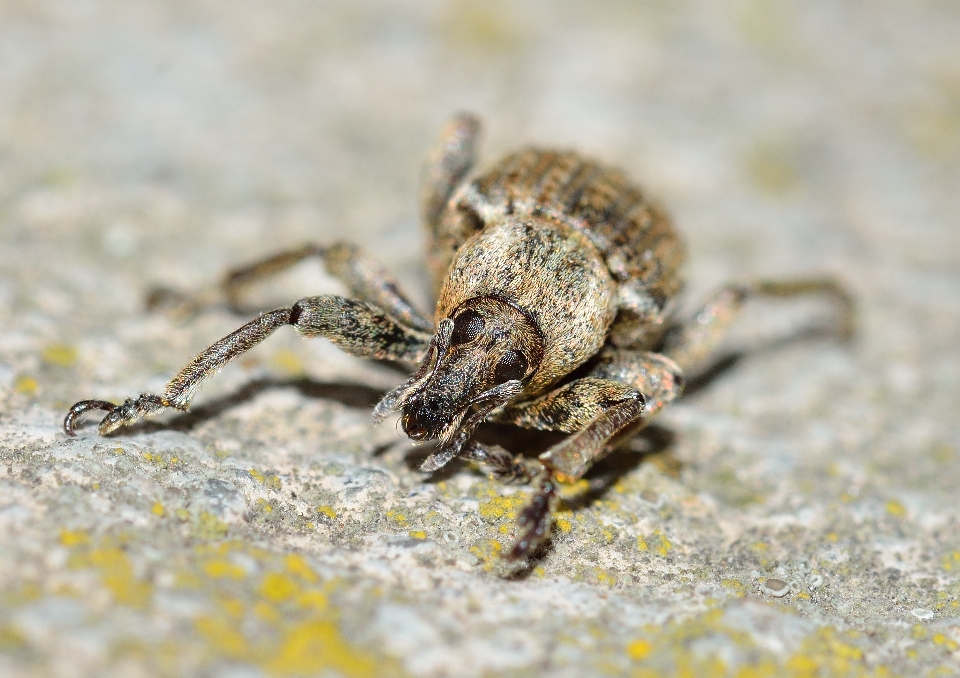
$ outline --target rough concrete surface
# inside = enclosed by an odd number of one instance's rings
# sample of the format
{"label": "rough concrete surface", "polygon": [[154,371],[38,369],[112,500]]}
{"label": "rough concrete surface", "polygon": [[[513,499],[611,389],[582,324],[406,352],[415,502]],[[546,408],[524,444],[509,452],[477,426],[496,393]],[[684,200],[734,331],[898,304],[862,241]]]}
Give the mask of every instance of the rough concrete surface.
{"label": "rough concrete surface", "polygon": [[[955,2],[714,0],[623,2],[396,2],[0,0],[0,674],[7,676],[468,676],[497,675],[770,676],[951,675],[960,673],[960,356],[960,9]],[[668,208],[689,243],[688,304],[726,280],[828,272],[844,279],[859,302],[859,337],[848,347],[810,329],[829,321],[830,307],[815,303],[753,304],[724,346],[731,358],[641,435],[566,493],[550,543],[532,564],[510,569],[498,559],[528,488],[498,485],[464,464],[430,477],[415,470],[423,453],[398,435],[392,421],[371,429],[369,407],[403,375],[282,331],[209,383],[192,409],[103,439],[89,422],[72,440],[59,427],[68,405],[85,397],[117,400],[159,387],[195,353],[245,320],[217,307],[188,320],[144,310],[144,294],[157,283],[188,291],[210,285],[229,266],[301,242],[351,239],[382,259],[425,308],[429,305],[415,205],[419,165],[444,119],[455,110],[476,110],[486,121],[484,160],[526,143],[574,148],[626,169]],[[340,288],[313,265],[305,264],[255,293],[263,308]],[[492,430],[528,453],[545,444],[539,436]]]}

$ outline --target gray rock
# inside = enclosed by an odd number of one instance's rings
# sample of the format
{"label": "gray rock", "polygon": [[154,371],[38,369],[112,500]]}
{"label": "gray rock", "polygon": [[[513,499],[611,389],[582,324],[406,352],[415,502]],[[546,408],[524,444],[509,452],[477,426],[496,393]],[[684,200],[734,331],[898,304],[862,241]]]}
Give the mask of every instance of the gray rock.
{"label": "gray rock", "polygon": [[[0,672],[3,676],[520,675],[722,675],[805,666],[832,673],[916,675],[959,672],[960,534],[958,527],[960,368],[960,207],[959,12],[953,3],[547,3],[168,3],[7,1],[0,9]],[[170,415],[110,438],[98,438],[91,422],[69,441],[59,427],[68,405],[85,397],[118,400],[160,387],[188,358],[245,320],[218,307],[186,320],[144,310],[143,297],[157,283],[190,292],[214,283],[227,267],[299,243],[349,238],[382,258],[422,307],[430,307],[415,206],[419,164],[444,118],[459,109],[476,110],[488,123],[484,161],[526,142],[575,149],[626,169],[671,211],[689,244],[689,304],[729,279],[828,272],[844,279],[857,297],[860,334],[846,347],[817,332],[830,310],[816,302],[751,306],[724,349],[742,352],[596,470],[592,492],[573,486],[542,558],[518,569],[498,560],[528,489],[494,483],[464,465],[430,478],[416,471],[419,451],[399,439],[392,421],[370,428],[369,405],[403,376],[283,331],[217,376],[197,397],[192,413]],[[306,295],[342,291],[316,267],[306,264],[250,294],[252,307],[273,308]]]}

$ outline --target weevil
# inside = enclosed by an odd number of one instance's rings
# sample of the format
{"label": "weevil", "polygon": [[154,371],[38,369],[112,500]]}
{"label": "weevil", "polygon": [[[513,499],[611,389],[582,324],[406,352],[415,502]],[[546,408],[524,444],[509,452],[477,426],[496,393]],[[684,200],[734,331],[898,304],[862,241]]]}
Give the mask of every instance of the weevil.
{"label": "weevil", "polygon": [[[404,433],[415,441],[436,441],[421,470],[434,472],[458,457],[481,464],[495,477],[532,483],[532,499],[518,514],[515,543],[504,554],[514,560],[530,555],[549,533],[560,483],[578,480],[616,443],[644,426],[683,391],[684,373],[702,363],[748,298],[821,294],[833,297],[841,306],[840,334],[850,333],[851,299],[842,286],[830,277],[726,284],[689,318],[681,318],[676,308],[685,250],[666,213],[620,172],[571,152],[526,148],[504,158],[487,171],[472,178],[481,123],[471,115],[458,115],[446,125],[426,164],[420,203],[427,236],[427,267],[438,299],[432,321],[413,306],[384,268],[351,244],[310,245],[271,256],[225,275],[217,293],[236,308],[246,287],[312,257],[321,260],[328,272],[343,282],[353,296],[313,296],[262,314],[201,352],[157,394],[145,393],[119,404],[87,399],[72,406],[63,423],[66,434],[74,436],[79,417],[88,410],[106,410],[98,430],[102,436],[169,408],[185,411],[204,380],[287,324],[305,337],[324,337],[351,355],[410,364],[414,374],[382,398],[372,412],[375,424],[397,410]],[[489,421],[570,434],[534,459],[471,439],[479,424]]]}

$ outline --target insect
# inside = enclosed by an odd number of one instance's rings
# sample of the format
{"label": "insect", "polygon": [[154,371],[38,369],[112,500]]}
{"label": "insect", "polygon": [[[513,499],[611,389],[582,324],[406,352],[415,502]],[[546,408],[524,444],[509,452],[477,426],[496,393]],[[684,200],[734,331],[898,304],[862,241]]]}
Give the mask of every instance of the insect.
{"label": "insect", "polygon": [[[516,540],[504,555],[513,560],[529,556],[549,533],[559,483],[580,479],[615,443],[643,427],[684,389],[683,373],[702,362],[747,299],[757,296],[784,297],[822,293],[838,300],[845,312],[842,331],[850,330],[850,296],[830,278],[741,283],[724,286],[689,319],[679,318],[675,307],[685,249],[666,215],[619,172],[573,153],[527,148],[508,156],[470,181],[481,123],[471,115],[459,115],[448,123],[426,165],[421,198],[422,217],[428,236],[427,264],[438,299],[433,320],[416,310],[381,266],[350,244],[312,245],[281,253],[226,274],[218,292],[235,307],[248,286],[308,258],[317,258],[354,296],[314,296],[260,315],[200,353],[157,394],[144,393],[119,405],[98,399],[73,404],[63,423],[71,436],[81,415],[90,410],[107,411],[98,429],[102,436],[168,409],[185,410],[201,384],[225,365],[288,324],[305,337],[324,337],[352,355],[413,365],[413,376],[383,397],[372,412],[375,423],[398,410],[403,431],[414,441],[436,441],[421,469],[435,472],[457,456],[481,464],[495,477],[532,483],[531,502],[518,514]],[[472,439],[476,427],[486,420],[570,434],[533,460]]]}

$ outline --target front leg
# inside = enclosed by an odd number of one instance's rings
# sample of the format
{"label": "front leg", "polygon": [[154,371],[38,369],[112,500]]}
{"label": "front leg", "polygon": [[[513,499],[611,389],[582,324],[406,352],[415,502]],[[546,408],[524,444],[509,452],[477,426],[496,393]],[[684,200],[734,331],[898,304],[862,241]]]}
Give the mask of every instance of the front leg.
{"label": "front leg", "polygon": [[345,351],[355,356],[415,363],[422,360],[430,344],[431,335],[406,327],[378,308],[367,303],[336,296],[319,296],[302,299],[289,308],[280,308],[262,315],[212,345],[196,357],[167,384],[162,394],[142,394],[119,405],[99,400],[88,400],[75,403],[64,420],[65,433],[72,436],[79,417],[88,410],[104,410],[109,412],[99,425],[99,434],[104,435],[170,408],[185,411],[194,395],[204,381],[218,372],[229,362],[260,343],[277,329],[290,324],[302,335],[309,338],[319,336],[325,337]]}
{"label": "front leg", "polygon": [[670,359],[655,353],[608,349],[600,355],[598,363],[588,376],[569,383],[534,400],[508,407],[498,415],[496,420],[524,427],[569,432],[573,434],[539,456],[544,471],[534,479],[537,489],[531,502],[521,513],[518,520],[520,536],[506,556],[512,560],[527,556],[547,534],[556,497],[556,481],[568,482],[581,478],[587,470],[611,450],[610,442],[618,435],[642,427],[668,403],[682,393],[683,381],[679,367]]}
{"label": "front leg", "polygon": [[579,479],[591,465],[606,455],[608,441],[627,426],[639,420],[645,410],[645,398],[640,391],[626,384],[599,378],[587,377],[570,383],[533,401],[511,407],[502,413],[498,420],[523,427],[568,432],[573,434],[539,456],[539,460],[562,481],[573,481]]}

